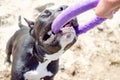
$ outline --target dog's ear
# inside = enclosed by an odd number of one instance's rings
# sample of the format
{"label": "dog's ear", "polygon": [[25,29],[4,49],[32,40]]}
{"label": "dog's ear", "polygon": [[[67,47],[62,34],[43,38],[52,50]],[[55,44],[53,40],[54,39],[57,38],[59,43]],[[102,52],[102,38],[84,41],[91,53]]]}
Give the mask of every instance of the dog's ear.
{"label": "dog's ear", "polygon": [[20,15],[18,18],[18,25],[21,29],[25,27],[27,27],[23,24],[22,23],[22,19]]}
{"label": "dog's ear", "polygon": [[24,19],[27,23],[30,28],[33,28],[34,24],[34,22],[29,20],[25,18]]}
{"label": "dog's ear", "polygon": [[34,26],[34,22],[29,20],[25,18],[24,19],[27,23],[30,29],[29,34],[30,32],[30,35],[34,38],[35,37],[34,32],[34,28],[33,30]]}

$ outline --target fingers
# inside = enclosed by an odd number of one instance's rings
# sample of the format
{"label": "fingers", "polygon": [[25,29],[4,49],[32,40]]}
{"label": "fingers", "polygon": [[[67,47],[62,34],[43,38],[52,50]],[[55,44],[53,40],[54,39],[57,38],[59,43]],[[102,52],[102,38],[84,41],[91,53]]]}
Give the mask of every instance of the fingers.
{"label": "fingers", "polygon": [[111,19],[116,11],[118,11],[120,7],[120,0],[100,0],[96,8],[95,7],[95,12],[97,16],[104,18],[108,18]]}

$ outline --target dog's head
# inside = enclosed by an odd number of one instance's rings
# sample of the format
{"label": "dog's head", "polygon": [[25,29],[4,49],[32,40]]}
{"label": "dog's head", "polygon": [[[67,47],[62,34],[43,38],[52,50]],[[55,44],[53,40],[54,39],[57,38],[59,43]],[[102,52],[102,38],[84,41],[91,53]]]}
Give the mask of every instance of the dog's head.
{"label": "dog's head", "polygon": [[66,50],[74,44],[76,40],[76,35],[75,28],[78,26],[77,19],[75,18],[70,21],[62,27],[60,32],[57,34],[52,33],[51,29],[51,25],[53,21],[61,12],[67,8],[67,6],[62,6],[57,9],[55,10],[48,10],[48,9],[41,12],[41,13],[38,17],[34,23],[33,28],[33,30],[31,30],[31,35],[35,38],[36,42],[36,44],[40,46],[43,50],[49,54],[52,54],[57,52],[62,49],[65,50]]}

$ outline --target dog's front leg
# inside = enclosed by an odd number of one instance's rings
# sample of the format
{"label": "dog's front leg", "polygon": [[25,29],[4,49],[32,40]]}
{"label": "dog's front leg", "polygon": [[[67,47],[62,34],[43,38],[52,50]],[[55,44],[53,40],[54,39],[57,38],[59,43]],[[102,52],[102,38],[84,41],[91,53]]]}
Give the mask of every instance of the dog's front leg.
{"label": "dog's front leg", "polygon": [[23,67],[19,68],[19,69],[12,66],[11,76],[11,80],[25,80],[23,75],[24,71],[23,72]]}

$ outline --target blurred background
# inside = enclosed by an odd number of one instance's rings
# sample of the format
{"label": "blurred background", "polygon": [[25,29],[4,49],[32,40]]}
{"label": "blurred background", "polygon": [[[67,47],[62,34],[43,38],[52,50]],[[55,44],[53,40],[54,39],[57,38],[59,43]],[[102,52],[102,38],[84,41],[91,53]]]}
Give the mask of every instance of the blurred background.
{"label": "blurred background", "polygon": [[[97,26],[91,30],[83,34],[79,35],[78,39],[74,46],[73,46],[63,54],[60,58],[60,64],[59,71],[55,77],[55,80],[120,80],[120,11],[115,14],[113,19],[109,20],[107,20],[101,24]],[[80,3],[84,0],[0,0],[0,80],[10,80],[10,70],[11,66],[4,63],[6,55],[5,56],[5,51],[6,43],[8,40],[17,29],[19,29],[18,24],[18,16],[21,15],[21,16],[34,21],[41,11],[47,8],[49,8],[54,9],[61,5],[71,5],[78,2]],[[94,8],[78,16],[79,25],[80,24],[82,24],[89,20],[96,15],[94,13]],[[23,24],[25,24],[24,21]]]}

